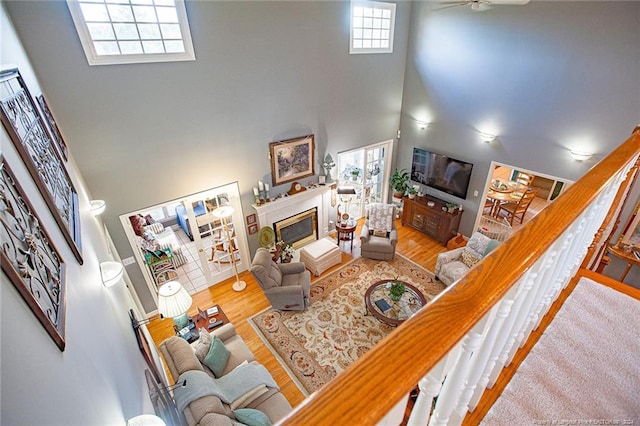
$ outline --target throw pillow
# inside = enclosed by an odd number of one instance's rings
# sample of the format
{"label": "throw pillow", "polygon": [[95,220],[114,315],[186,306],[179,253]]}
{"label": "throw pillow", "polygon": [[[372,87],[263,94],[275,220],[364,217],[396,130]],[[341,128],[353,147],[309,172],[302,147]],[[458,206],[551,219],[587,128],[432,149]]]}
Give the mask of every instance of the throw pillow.
{"label": "throw pillow", "polygon": [[203,362],[208,353],[210,349],[213,338],[206,329],[200,327],[199,334],[199,338],[195,346],[195,354],[199,361]]}
{"label": "throw pillow", "polygon": [[216,378],[221,377],[228,361],[230,354],[229,350],[225,346],[223,342],[216,336],[214,336],[209,350],[203,362],[214,374]]}
{"label": "throw pillow", "polygon": [[466,266],[470,268],[477,263],[480,259],[480,258],[468,250],[463,250],[462,254],[461,255],[461,260]]}
{"label": "throw pillow", "polygon": [[272,424],[268,416],[263,412],[256,409],[246,408],[238,409],[232,411],[237,420],[249,426],[268,426],[272,425]]}
{"label": "throw pillow", "polygon": [[373,231],[373,235],[377,237],[388,237],[388,231],[387,231],[383,229],[374,229]]}

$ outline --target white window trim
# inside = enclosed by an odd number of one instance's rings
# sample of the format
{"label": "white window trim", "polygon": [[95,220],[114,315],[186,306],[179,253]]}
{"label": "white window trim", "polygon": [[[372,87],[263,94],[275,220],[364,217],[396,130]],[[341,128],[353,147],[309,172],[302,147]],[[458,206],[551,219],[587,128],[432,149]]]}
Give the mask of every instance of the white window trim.
{"label": "white window trim", "polygon": [[[385,53],[393,53],[393,48],[395,27],[396,7],[396,3],[384,2],[380,2],[368,0],[352,0],[350,10],[350,43],[349,45],[350,49],[349,54],[362,54]],[[372,7],[376,8],[387,9],[391,11],[391,19],[389,43],[389,48],[355,48],[353,34],[354,34],[353,23],[353,9],[358,6],[363,7]]]}
{"label": "white window trim", "polygon": [[190,29],[185,7],[184,0],[175,0],[175,5],[182,34],[185,52],[177,53],[141,54],[113,55],[98,55],[96,51],[87,26],[80,6],[77,0],[66,0],[89,65],[105,65],[122,64],[145,63],[167,62],[182,61],[191,61],[196,59],[192,41]]}

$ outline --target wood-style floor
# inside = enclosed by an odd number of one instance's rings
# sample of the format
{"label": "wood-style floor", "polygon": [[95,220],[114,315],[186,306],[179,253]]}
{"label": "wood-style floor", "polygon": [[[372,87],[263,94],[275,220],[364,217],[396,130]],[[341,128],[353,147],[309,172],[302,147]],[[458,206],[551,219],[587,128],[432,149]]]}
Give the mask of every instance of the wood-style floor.
{"label": "wood-style floor", "polygon": [[[197,306],[204,308],[216,304],[220,305],[229,319],[234,325],[237,331],[253,352],[257,360],[269,370],[292,406],[296,406],[304,400],[303,395],[273,355],[246,320],[252,316],[270,306],[262,291],[250,272],[246,271],[240,274],[240,279],[247,283],[246,290],[239,292],[233,291],[231,287],[236,278],[226,280],[194,295],[192,307],[188,314],[195,315]],[[435,258],[438,253],[447,250],[444,246],[433,239],[407,226],[402,226],[399,219],[396,223],[398,233],[397,252],[432,271],[435,264]],[[172,319],[161,319],[156,317],[147,325],[157,347],[165,339],[174,334]],[[349,243],[341,242],[343,264],[360,256],[359,242],[359,238],[354,244],[353,253],[349,247]],[[340,267],[338,264],[318,277],[312,276],[312,283]],[[363,222],[360,221],[355,235],[357,239]]]}

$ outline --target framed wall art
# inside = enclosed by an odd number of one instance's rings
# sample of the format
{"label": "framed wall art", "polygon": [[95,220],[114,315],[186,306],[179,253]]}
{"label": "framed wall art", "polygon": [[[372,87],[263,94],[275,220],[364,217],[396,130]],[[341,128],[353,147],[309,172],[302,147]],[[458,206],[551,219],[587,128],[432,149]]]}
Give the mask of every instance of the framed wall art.
{"label": "framed wall art", "polygon": [[248,230],[249,234],[254,234],[258,232],[258,225],[255,223],[252,224],[248,226]]}
{"label": "framed wall art", "polygon": [[274,186],[293,181],[306,177],[314,175],[314,134],[307,136],[289,139],[284,141],[272,142],[269,145],[270,151],[272,182]]}
{"label": "framed wall art", "polygon": [[65,349],[65,265],[32,205],[5,160],[4,156],[0,155],[0,239],[2,246],[0,253],[0,263],[3,271],[61,351]]}
{"label": "framed wall art", "polygon": [[43,94],[39,94],[36,98],[49,129],[53,140],[56,145],[56,147],[64,160],[67,161],[68,157],[67,147],[65,142],[55,120],[53,115],[50,110],[46,101]]}
{"label": "framed wall art", "polygon": [[253,213],[248,215],[247,214],[246,219],[247,225],[250,225],[256,223],[257,219],[257,217],[255,213]]}
{"label": "framed wall art", "polygon": [[77,192],[64,165],[63,161],[37,109],[25,83],[17,68],[0,70],[0,119],[14,145],[68,243],[78,262],[83,263],[81,248],[81,235]]}

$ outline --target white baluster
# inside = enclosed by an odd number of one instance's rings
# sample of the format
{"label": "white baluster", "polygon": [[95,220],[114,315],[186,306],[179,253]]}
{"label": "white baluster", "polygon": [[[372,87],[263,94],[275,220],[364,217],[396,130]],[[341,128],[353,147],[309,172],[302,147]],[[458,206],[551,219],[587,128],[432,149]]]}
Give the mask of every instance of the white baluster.
{"label": "white baluster", "polygon": [[514,298],[518,289],[512,287],[503,300],[497,305],[492,310],[495,316],[491,322],[478,349],[474,352],[469,370],[469,374],[466,381],[464,389],[453,414],[458,418],[456,420],[461,423],[469,410],[469,404],[474,393],[478,386],[481,377],[488,363],[493,347],[497,340],[498,334],[502,329],[502,325],[509,314],[514,303]]}
{"label": "white baluster", "polygon": [[472,354],[478,346],[481,340],[481,334],[472,330],[462,340],[462,347],[451,372],[447,375],[432,416],[429,425],[434,426],[450,425],[449,421],[454,409],[456,402],[460,396],[470,363],[470,358]]}
{"label": "white baluster", "polygon": [[408,422],[408,426],[423,426],[427,424],[430,418],[434,400],[440,392],[444,380],[449,371],[453,368],[453,364],[457,358],[460,351],[460,344],[457,344],[427,375],[418,382],[419,392],[417,399]]}

